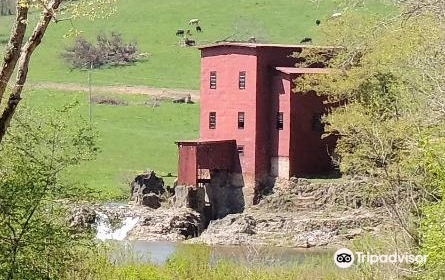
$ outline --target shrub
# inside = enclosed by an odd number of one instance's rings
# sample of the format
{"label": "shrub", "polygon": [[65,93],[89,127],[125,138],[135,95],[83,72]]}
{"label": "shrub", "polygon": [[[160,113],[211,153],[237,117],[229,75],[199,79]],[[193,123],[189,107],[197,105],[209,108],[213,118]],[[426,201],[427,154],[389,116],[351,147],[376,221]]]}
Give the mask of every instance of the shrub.
{"label": "shrub", "polygon": [[122,38],[121,34],[113,32],[110,35],[103,33],[97,36],[95,44],[86,40],[86,39],[80,36],[76,38],[73,45],[66,48],[62,55],[66,62],[72,65],[72,67],[80,69],[97,68],[104,66],[121,66],[130,64],[136,62],[138,58],[138,51],[135,43],[125,43]]}

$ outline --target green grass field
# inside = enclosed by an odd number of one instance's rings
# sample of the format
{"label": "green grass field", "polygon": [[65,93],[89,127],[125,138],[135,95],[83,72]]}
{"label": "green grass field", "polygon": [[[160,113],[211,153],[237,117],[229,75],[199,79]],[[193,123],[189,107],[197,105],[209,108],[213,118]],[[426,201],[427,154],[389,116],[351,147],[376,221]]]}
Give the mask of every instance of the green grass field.
{"label": "green grass field", "polygon": [[[139,173],[149,168],[155,170],[161,175],[165,175],[169,172],[176,175],[177,169],[177,148],[175,141],[183,139],[193,139],[198,136],[199,110],[199,105],[174,104],[169,101],[162,102],[160,106],[154,108],[143,104],[151,97],[136,95],[127,96],[108,94],[106,96],[128,101],[128,106],[93,105],[93,122],[99,133],[99,144],[101,151],[96,160],[82,164],[69,172],[69,177],[80,183],[100,192],[102,198],[119,198],[128,195],[128,180],[132,179]],[[45,90],[27,92],[23,104],[37,108],[43,108],[49,104],[55,107],[60,107],[74,100],[79,101],[82,117],[88,120],[88,98],[85,92],[57,92]],[[165,178],[166,183],[172,184],[172,178]]]}
{"label": "green grass field", "polygon": [[[118,13],[109,19],[92,22],[85,20],[76,21],[76,26],[82,31],[84,36],[91,38],[103,31],[116,31],[122,33],[126,39],[137,41],[140,51],[150,53],[150,57],[132,66],[99,70],[95,77],[95,84],[133,84],[160,87],[197,89],[199,85],[199,53],[197,49],[177,46],[178,39],[175,35],[177,29],[184,29],[188,27],[188,19],[199,18],[204,32],[194,36],[199,44],[210,43],[224,38],[234,33],[237,26],[240,34],[251,34],[270,42],[289,43],[297,43],[304,37],[312,37],[315,45],[318,40],[315,19],[324,20],[337,10],[338,0],[319,1],[319,4],[306,0],[232,0],[219,1],[213,0],[188,0],[174,1],[152,0],[148,1],[132,0],[118,0],[117,5]],[[44,81],[86,83],[86,75],[80,71],[72,71],[60,57],[61,50],[72,42],[73,38],[64,39],[63,36],[71,27],[67,21],[59,24],[53,24],[45,36],[43,44],[33,58],[30,73],[30,81]],[[0,42],[6,40],[12,21],[12,17],[0,17]],[[38,14],[33,14],[30,18],[36,18]]]}

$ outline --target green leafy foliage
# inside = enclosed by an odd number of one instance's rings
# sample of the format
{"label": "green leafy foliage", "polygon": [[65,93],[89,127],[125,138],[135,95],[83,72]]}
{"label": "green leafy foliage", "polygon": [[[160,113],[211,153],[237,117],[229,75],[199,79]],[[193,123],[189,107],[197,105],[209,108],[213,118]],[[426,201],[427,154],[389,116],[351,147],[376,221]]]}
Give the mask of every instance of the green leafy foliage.
{"label": "green leafy foliage", "polygon": [[89,237],[71,232],[65,219],[67,206],[88,195],[85,191],[70,184],[63,184],[59,174],[67,168],[78,164],[83,161],[92,159],[98,150],[95,144],[95,133],[89,126],[80,124],[73,125],[66,122],[75,104],[70,104],[59,110],[48,110],[42,114],[23,108],[16,116],[9,131],[7,136],[0,146],[0,279],[60,279],[76,258],[77,250],[88,245]]}
{"label": "green leafy foliage", "polygon": [[[336,131],[342,136],[337,149],[342,172],[354,176],[368,177],[385,200],[389,215],[398,226],[408,242],[404,242],[402,247],[432,256],[424,266],[413,269],[412,273],[424,271],[423,276],[433,279],[443,277],[445,255],[443,254],[445,209],[442,201],[445,178],[443,143],[445,139],[443,132],[445,127],[444,116],[445,57],[444,53],[445,39],[443,15],[438,14],[431,1],[413,9],[412,2],[408,1],[401,5],[396,13],[368,15],[357,9],[351,9],[340,18],[333,21],[321,28],[328,45],[338,46],[337,55],[329,60],[329,67],[333,69],[331,75],[307,76],[299,79],[296,91],[303,92],[309,87],[316,89],[318,93],[327,95],[330,102],[340,102],[345,105],[335,108],[325,119],[332,131]],[[312,51],[308,51],[308,64],[327,59]],[[395,207],[386,202],[395,202]]]}
{"label": "green leafy foliage", "polygon": [[205,246],[197,245],[186,245],[179,247],[177,252],[164,264],[159,264],[135,262],[127,262],[115,265],[111,265],[109,261],[105,258],[98,258],[96,254],[88,258],[81,265],[86,266],[86,274],[79,274],[71,280],[78,279],[87,280],[91,279],[104,280],[167,280],[173,279],[184,280],[205,280],[209,279],[216,280],[235,280],[239,279],[254,280],[263,280],[282,279],[286,280],[303,279],[357,279],[358,275],[355,270],[343,270],[336,267],[332,260],[331,255],[328,257],[314,257],[314,259],[309,257],[300,263],[294,265],[282,266],[264,266],[256,264],[240,263],[235,263],[227,261],[216,262],[212,260],[209,248]]}

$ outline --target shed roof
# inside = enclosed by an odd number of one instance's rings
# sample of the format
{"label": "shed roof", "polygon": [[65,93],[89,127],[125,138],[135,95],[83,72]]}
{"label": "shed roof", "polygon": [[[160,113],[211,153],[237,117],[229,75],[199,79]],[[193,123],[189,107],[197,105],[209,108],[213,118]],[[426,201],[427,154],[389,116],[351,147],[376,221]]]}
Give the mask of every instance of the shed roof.
{"label": "shed roof", "polygon": [[236,140],[232,139],[214,140],[216,139],[197,139],[193,140],[184,140],[176,141],[175,143],[179,145],[183,144],[186,145],[197,145],[214,144],[218,144],[227,143],[236,142]]}
{"label": "shed roof", "polygon": [[327,74],[331,72],[330,69],[326,68],[306,68],[288,67],[275,67],[276,70],[286,74]]}
{"label": "shed roof", "polygon": [[335,49],[337,47],[327,46],[303,45],[299,44],[273,44],[259,43],[237,42],[218,42],[216,43],[208,44],[199,46],[196,48],[201,49],[224,46],[236,46],[240,47],[257,48],[308,48],[331,49]]}

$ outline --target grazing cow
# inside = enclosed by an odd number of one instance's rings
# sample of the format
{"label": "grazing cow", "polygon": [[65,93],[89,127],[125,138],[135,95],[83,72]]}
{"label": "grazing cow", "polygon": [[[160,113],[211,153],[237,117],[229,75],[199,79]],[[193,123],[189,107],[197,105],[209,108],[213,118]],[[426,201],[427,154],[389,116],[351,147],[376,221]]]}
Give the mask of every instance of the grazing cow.
{"label": "grazing cow", "polygon": [[321,20],[317,19],[316,21],[316,25],[319,26],[321,24]]}
{"label": "grazing cow", "polygon": [[194,46],[196,45],[196,41],[194,40],[193,40],[186,38],[185,41],[186,46]]}
{"label": "grazing cow", "polygon": [[304,38],[299,42],[302,43],[312,43],[312,38],[306,37]]}
{"label": "grazing cow", "polygon": [[198,32],[202,32],[202,28],[198,25],[197,27],[196,25],[196,31]]}
{"label": "grazing cow", "polygon": [[331,18],[334,19],[342,16],[342,13],[338,12],[339,13],[335,13],[331,15]]}
{"label": "grazing cow", "polygon": [[198,25],[200,20],[198,19],[192,19],[189,21],[189,25],[194,25],[194,24]]}
{"label": "grazing cow", "polygon": [[176,36],[184,36],[185,33],[183,29],[178,29],[176,33]]}
{"label": "grazing cow", "polygon": [[186,103],[186,97],[181,98],[173,99],[173,101],[171,102],[176,103]]}

